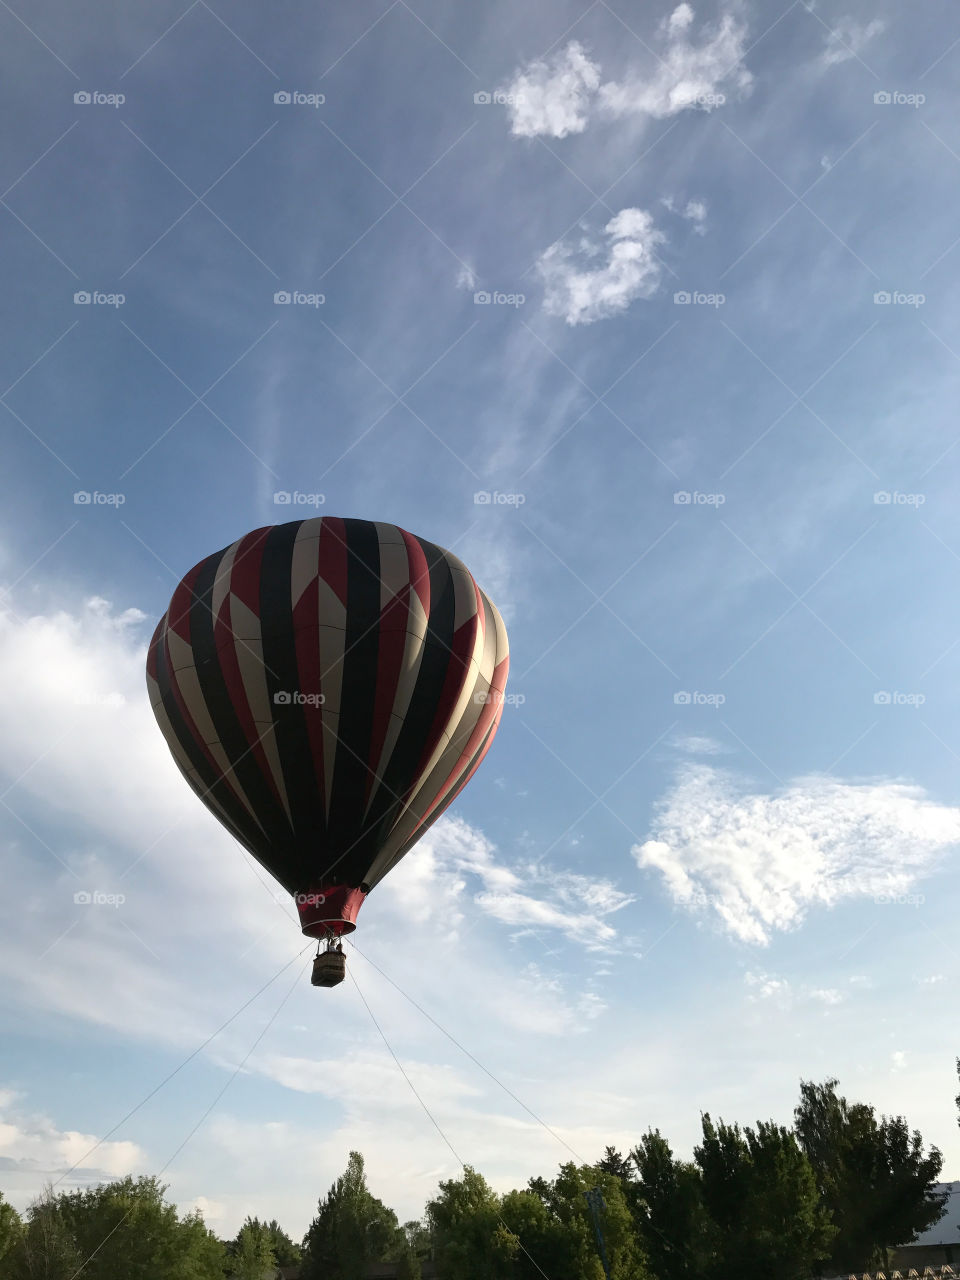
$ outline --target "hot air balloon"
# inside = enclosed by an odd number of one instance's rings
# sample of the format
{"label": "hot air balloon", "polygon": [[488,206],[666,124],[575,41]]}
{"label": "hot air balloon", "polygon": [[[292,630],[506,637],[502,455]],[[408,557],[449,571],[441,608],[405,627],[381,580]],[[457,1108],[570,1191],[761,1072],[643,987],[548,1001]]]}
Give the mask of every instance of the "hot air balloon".
{"label": "hot air balloon", "polygon": [[148,647],[147,682],[152,709],[177,765],[205,806],[295,899],[303,933],[319,940],[312,982],[330,987],[344,979],[343,935],[353,931],[364,898],[454,801],[487,753],[500,721],[509,662],[506,631],[498,611],[456,555],[388,523],[322,517],[257,529],[199,563],[180,581]]}

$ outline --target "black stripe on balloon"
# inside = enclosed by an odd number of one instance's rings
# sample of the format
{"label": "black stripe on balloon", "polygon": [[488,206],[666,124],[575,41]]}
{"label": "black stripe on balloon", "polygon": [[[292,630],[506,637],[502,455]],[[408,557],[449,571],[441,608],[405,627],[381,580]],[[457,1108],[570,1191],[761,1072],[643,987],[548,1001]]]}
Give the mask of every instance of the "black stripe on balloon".
{"label": "black stripe on balloon", "polygon": [[377,852],[370,823],[365,825],[363,817],[370,770],[376,766],[370,762],[380,642],[381,586],[380,543],[376,524],[364,520],[344,519],[347,579],[346,629],[342,675],[341,706],[332,788],[327,844],[323,852],[323,866],[331,866],[331,876],[359,887]]}
{"label": "black stripe on balloon", "polygon": [[[201,780],[204,788],[216,799],[242,836],[242,842],[251,848],[263,837],[240,801],[208,760],[192,731],[181,713],[172,687],[170,659],[165,627],[158,644],[156,679],[160,697],[174,736]],[[210,558],[218,564],[223,552]]]}
{"label": "black stripe on balloon", "polygon": [[258,834],[255,852],[259,861],[282,882],[286,883],[282,865],[284,849],[291,843],[291,835],[286,816],[262,771],[238,716],[224,677],[216,647],[212,599],[220,558],[212,556],[202,567],[194,585],[189,620],[194,665],[203,698],[224,753],[232,768],[232,773],[266,834]]}
{"label": "black stripe on balloon", "polygon": [[309,887],[317,849],[324,836],[322,810],[318,798],[311,743],[305,719],[305,708],[297,696],[301,693],[293,619],[292,576],[293,551],[302,520],[272,527],[263,544],[260,576],[259,609],[264,666],[280,764],[293,823],[293,838],[281,856],[283,874],[278,876],[293,892]]}
{"label": "black stripe on balloon", "polygon": [[430,605],[423,653],[410,703],[391,756],[383,771],[381,783],[370,812],[370,822],[375,825],[372,860],[397,821],[404,797],[418,780],[417,770],[427,745],[452,657],[456,602],[455,589],[449,563],[442,548],[418,538],[428,565],[430,580]]}

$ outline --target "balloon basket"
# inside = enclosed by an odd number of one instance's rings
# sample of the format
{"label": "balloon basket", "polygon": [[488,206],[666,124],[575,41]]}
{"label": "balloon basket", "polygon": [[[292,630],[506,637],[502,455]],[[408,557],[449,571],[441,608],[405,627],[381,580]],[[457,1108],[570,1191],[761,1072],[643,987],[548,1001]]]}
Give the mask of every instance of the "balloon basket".
{"label": "balloon basket", "polygon": [[312,985],[320,987],[332,987],[344,982],[346,970],[346,958],[341,948],[329,948],[318,953],[314,960],[311,981]]}

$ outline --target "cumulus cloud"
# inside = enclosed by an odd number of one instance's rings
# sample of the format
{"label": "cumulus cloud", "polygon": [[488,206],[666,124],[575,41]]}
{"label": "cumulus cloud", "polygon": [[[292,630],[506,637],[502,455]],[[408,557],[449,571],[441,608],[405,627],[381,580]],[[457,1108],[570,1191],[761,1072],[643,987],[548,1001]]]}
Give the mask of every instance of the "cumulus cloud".
{"label": "cumulus cloud", "polygon": [[740,64],[744,54],[746,27],[733,13],[724,14],[717,25],[703,29],[698,40],[692,36],[694,10],[684,2],[669,15],[659,30],[662,48],[653,67],[644,72],[632,68],[622,80],[601,82],[601,69],[578,41],[572,41],[548,59],[537,59],[516,73],[510,85],[503,89],[511,114],[511,128],[515,136],[561,138],[584,131],[592,115],[614,119],[628,117],[664,118],[695,106],[709,110],[725,102],[724,86],[741,93],[749,88],[752,76]]}
{"label": "cumulus cloud", "polygon": [[577,41],[572,41],[550,59],[534,61],[518,74],[507,91],[512,115],[512,132],[517,136],[530,137],[542,135],[560,138],[585,130],[590,102],[600,86],[600,70]]}
{"label": "cumulus cloud", "polygon": [[858,56],[861,50],[870,40],[884,31],[886,26],[882,19],[874,19],[863,25],[850,18],[844,18],[826,35],[824,48],[820,56],[820,66],[828,67],[842,63]]}
{"label": "cumulus cloud", "polygon": [[542,254],[537,264],[538,273],[545,286],[544,309],[548,314],[562,317],[568,325],[588,324],[622,312],[637,298],[651,297],[660,283],[662,271],[655,251],[667,238],[655,225],[651,214],[638,208],[625,208],[604,226],[605,243],[600,244],[584,235],[576,248],[561,241],[552,246]]}
{"label": "cumulus cloud", "polygon": [[[99,1140],[96,1136],[76,1131],[59,1129],[47,1115],[28,1112],[20,1095],[12,1090],[1,1090],[0,1095],[0,1164],[6,1186],[13,1189],[19,1200],[29,1199],[39,1191],[44,1180],[58,1179],[86,1156]],[[106,1141],[90,1155],[91,1165],[81,1164],[65,1179],[66,1185],[72,1186],[124,1175],[140,1168],[144,1154],[135,1143],[127,1141]]]}
{"label": "cumulus cloud", "polygon": [[694,910],[711,911],[725,930],[743,941],[766,945],[775,932],[798,927],[810,907],[834,905],[849,898],[905,894],[916,880],[931,871],[947,848],[960,842],[960,810],[928,800],[922,788],[897,781],[847,783],[823,776],[802,777],[775,795],[751,794],[741,781],[710,766],[687,766],[660,806],[649,840],[631,850],[640,868],[658,872],[673,900]]}

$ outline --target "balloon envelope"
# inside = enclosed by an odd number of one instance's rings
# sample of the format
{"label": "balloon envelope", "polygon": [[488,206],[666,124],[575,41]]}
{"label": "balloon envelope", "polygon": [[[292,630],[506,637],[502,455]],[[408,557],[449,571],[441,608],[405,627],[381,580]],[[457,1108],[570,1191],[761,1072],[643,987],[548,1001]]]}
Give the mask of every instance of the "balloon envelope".
{"label": "balloon envelope", "polygon": [[151,640],[146,671],[151,706],[178,766],[195,792],[222,823],[296,899],[304,932],[317,936],[351,931],[364,897],[452,803],[486,754],[499,723],[509,662],[506,632],[498,611],[456,556],[391,524],[325,517],[258,529],[196,565],[179,584]]}

